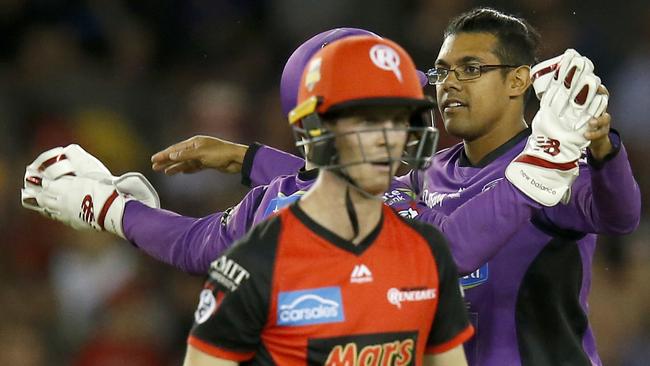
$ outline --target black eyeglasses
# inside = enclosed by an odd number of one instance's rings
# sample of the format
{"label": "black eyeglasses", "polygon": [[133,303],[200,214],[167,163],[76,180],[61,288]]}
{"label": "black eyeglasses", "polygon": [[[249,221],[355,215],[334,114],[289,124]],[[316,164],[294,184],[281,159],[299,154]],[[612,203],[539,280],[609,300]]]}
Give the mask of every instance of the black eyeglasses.
{"label": "black eyeglasses", "polygon": [[515,65],[490,65],[468,64],[463,65],[459,65],[451,69],[442,67],[436,67],[428,70],[427,73],[428,81],[430,85],[438,85],[444,83],[452,70],[459,81],[466,81],[480,78],[483,73],[492,70],[502,68],[515,68],[520,67]]}

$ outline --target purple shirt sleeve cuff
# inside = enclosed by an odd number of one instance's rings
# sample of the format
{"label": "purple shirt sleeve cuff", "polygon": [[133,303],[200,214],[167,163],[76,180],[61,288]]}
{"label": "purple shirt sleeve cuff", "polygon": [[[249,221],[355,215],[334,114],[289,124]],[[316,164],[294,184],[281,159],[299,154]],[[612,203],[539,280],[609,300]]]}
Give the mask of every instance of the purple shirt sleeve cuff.
{"label": "purple shirt sleeve cuff", "polygon": [[611,128],[609,135],[610,140],[613,148],[613,151],[608,154],[601,160],[596,160],[592,155],[590,149],[587,149],[587,161],[590,166],[596,170],[599,170],[603,168],[607,162],[615,158],[619,154],[621,147],[621,140],[620,135],[617,130]]}
{"label": "purple shirt sleeve cuff", "polygon": [[297,173],[305,164],[304,159],[271,147],[257,143],[253,143],[249,147],[244,159],[242,167],[242,184],[246,185],[252,188],[263,185],[267,185],[275,178],[279,176],[293,174]]}

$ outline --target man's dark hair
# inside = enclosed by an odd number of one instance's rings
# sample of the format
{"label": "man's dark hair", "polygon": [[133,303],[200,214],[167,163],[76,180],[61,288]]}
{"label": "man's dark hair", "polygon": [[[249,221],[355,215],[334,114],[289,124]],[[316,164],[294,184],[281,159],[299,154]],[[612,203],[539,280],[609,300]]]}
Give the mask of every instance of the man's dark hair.
{"label": "man's dark hair", "polygon": [[537,61],[537,52],[540,40],[540,35],[527,21],[521,18],[501,12],[491,8],[480,7],[461,14],[450,21],[444,33],[444,37],[460,33],[489,33],[495,36],[498,42],[494,52],[502,63],[513,65],[534,65]]}

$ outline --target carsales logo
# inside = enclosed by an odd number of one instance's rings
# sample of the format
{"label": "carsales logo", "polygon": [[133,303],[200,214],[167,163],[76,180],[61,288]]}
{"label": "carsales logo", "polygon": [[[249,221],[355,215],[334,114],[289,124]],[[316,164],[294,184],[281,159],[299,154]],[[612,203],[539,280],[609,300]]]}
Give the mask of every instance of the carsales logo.
{"label": "carsales logo", "polygon": [[324,288],[284,292],[280,292],[278,296],[278,304],[277,325],[294,326],[338,322],[345,320],[342,305],[341,293],[339,287],[324,287]]}

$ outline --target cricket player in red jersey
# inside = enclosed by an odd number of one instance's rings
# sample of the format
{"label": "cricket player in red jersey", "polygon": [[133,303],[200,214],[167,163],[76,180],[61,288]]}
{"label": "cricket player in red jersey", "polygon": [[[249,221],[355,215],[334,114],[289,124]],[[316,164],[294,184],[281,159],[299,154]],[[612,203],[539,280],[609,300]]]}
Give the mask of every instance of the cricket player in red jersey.
{"label": "cricket player in red jersey", "polygon": [[382,203],[381,195],[387,188],[401,160],[407,159],[413,166],[425,167],[435,149],[436,131],[425,122],[434,104],[424,96],[412,60],[400,46],[389,40],[365,36],[355,36],[334,42],[314,55],[303,72],[297,107],[288,115],[299,145],[305,148],[306,158],[321,168],[315,185],[301,199],[254,228],[240,241],[211,264],[209,274],[188,340],[185,366],[250,364],[255,365],[467,365],[462,345],[474,332],[467,318],[457,279],[457,271],[442,235],[430,225],[404,219]]}

